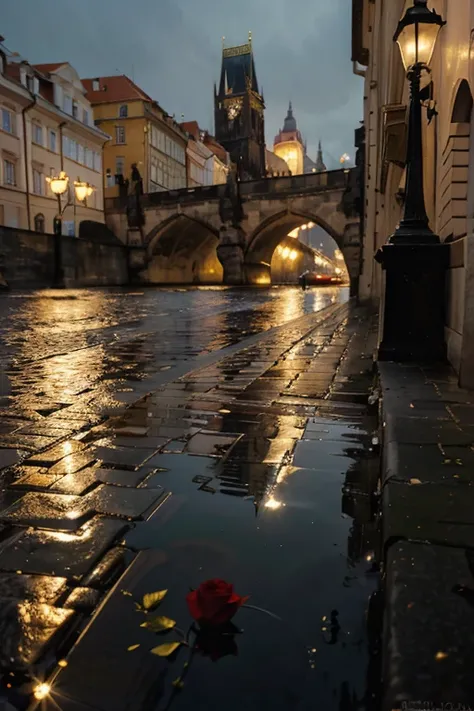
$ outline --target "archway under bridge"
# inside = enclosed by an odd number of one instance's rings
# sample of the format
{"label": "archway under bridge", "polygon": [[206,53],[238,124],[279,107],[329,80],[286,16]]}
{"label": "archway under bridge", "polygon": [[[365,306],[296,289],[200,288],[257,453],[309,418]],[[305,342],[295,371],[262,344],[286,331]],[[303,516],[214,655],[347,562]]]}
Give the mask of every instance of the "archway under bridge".
{"label": "archway under bridge", "polygon": [[340,276],[349,282],[351,277],[344,253],[344,242],[341,246],[341,237],[329,225],[313,215],[282,212],[264,221],[254,232],[251,237],[245,253],[245,269],[247,282],[251,284],[272,283],[294,283],[302,273],[307,270],[335,276]]}
{"label": "archway under bridge", "polygon": [[149,284],[223,284],[223,268],[217,257],[216,249],[219,242],[219,233],[210,225],[199,220],[180,214],[175,214],[161,224],[156,226],[148,236],[147,253],[147,265],[142,276]]}

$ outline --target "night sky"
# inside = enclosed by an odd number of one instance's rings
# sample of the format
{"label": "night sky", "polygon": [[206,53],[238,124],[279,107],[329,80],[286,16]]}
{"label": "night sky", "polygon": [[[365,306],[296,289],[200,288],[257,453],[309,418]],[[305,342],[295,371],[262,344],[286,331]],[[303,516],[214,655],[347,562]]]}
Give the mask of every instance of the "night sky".
{"label": "night sky", "polygon": [[252,30],[257,76],[265,95],[267,144],[271,148],[274,136],[282,125],[291,98],[300,131],[307,138],[309,155],[315,159],[318,140],[322,140],[327,168],[338,168],[338,159],[345,152],[354,158],[353,133],[361,120],[363,80],[353,75],[350,54],[351,0],[149,0],[16,0],[3,3],[0,32],[5,38],[5,45],[32,63],[69,61],[83,78],[121,73],[129,76],[179,121],[182,113],[186,120],[197,120],[202,128],[213,130],[213,82],[219,80],[222,36],[226,37],[226,46],[245,43]]}

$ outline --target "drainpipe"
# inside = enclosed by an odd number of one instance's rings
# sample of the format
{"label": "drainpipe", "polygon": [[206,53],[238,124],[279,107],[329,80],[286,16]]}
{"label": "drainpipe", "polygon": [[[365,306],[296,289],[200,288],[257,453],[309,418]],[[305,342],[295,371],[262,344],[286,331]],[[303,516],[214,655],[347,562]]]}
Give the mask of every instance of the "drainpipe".
{"label": "drainpipe", "polygon": [[60,166],[62,172],[64,169],[63,142],[63,138],[62,129],[66,124],[67,126],[67,121],[62,121],[64,122],[60,123],[58,127],[59,131],[59,136],[60,158]]}
{"label": "drainpipe", "polygon": [[23,133],[24,149],[25,171],[26,204],[27,208],[27,218],[28,230],[31,230],[30,198],[29,181],[29,170],[28,151],[28,147],[26,125],[26,113],[36,105],[37,101],[34,95],[32,101],[27,106],[22,109],[22,117]]}

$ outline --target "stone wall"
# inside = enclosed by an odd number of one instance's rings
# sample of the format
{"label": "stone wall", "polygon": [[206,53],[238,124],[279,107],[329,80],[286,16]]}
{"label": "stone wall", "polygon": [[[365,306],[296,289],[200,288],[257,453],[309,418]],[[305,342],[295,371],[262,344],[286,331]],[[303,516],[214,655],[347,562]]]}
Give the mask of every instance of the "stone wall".
{"label": "stone wall", "polygon": [[[4,280],[10,288],[47,288],[53,286],[55,274],[55,244],[53,235],[39,233],[0,226],[0,284]],[[61,257],[64,280],[64,285],[68,288],[88,286],[107,286],[124,285],[128,283],[128,273],[126,249],[119,241],[77,238],[61,236]]]}

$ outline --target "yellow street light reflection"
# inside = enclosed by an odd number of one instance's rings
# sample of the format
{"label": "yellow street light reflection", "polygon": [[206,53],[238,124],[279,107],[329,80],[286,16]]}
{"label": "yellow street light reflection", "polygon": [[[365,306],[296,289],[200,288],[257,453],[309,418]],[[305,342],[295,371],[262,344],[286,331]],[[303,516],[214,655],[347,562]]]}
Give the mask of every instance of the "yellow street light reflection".
{"label": "yellow street light reflection", "polygon": [[265,507],[274,510],[281,508],[282,504],[282,502],[277,500],[273,497],[270,497],[265,503]]}
{"label": "yellow street light reflection", "polygon": [[46,698],[49,694],[51,690],[51,686],[49,684],[45,683],[40,683],[34,688],[33,693],[34,697],[38,700],[42,700]]}

